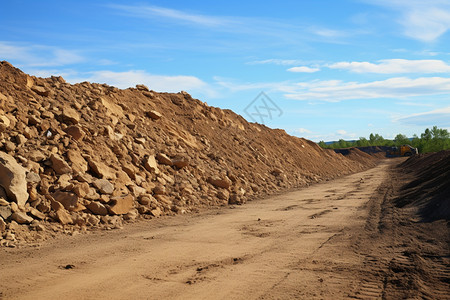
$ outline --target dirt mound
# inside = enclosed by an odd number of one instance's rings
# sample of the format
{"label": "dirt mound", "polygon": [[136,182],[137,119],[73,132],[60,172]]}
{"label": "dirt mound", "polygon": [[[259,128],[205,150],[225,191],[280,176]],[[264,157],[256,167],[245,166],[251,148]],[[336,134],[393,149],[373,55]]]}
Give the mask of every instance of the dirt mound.
{"label": "dirt mound", "polygon": [[311,141],[290,136],[282,130],[272,130],[262,125],[249,123],[233,112],[209,106],[185,93],[157,93],[142,85],[123,90],[108,85],[85,82],[73,85],[66,83],[62,77],[40,78],[27,75],[3,61],[0,65],[0,152],[4,158],[0,163],[9,175],[0,180],[0,229],[3,245],[15,245],[17,239],[28,240],[48,236],[48,232],[78,233],[94,228],[120,228],[124,221],[190,212],[206,206],[240,204],[256,197],[272,194],[283,189],[303,186],[364,169],[371,165],[365,158],[355,159],[359,152],[351,160],[331,150],[324,150]]}
{"label": "dirt mound", "polygon": [[363,165],[372,166],[372,167],[376,165],[378,157],[367,153],[368,152],[361,151],[359,148],[355,147],[351,147],[353,148],[337,149],[333,150],[337,153],[341,154],[347,158],[356,162]]}
{"label": "dirt mound", "polygon": [[420,214],[424,220],[429,221],[440,219],[450,220],[450,150],[434,153],[417,155],[410,158],[398,166],[404,174],[411,176],[409,183],[403,186],[401,195],[396,200],[396,205],[400,207],[409,206],[418,208]]}

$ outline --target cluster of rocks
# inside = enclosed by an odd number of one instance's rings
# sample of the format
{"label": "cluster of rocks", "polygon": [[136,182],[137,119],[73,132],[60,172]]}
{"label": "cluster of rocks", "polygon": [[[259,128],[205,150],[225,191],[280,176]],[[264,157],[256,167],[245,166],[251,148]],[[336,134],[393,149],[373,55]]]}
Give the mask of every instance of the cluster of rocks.
{"label": "cluster of rocks", "polygon": [[183,92],[177,94],[157,93],[142,85],[123,90],[103,84],[82,83],[73,85],[66,83],[62,77],[39,78],[25,74],[6,62],[0,62],[0,245],[14,246],[21,241],[27,242],[53,235],[58,232],[77,233],[95,228],[112,229],[137,219],[184,213],[206,206],[241,204],[257,196],[270,194],[286,188],[298,187],[363,169],[364,165],[357,163],[331,151],[325,151],[310,141],[289,136],[283,130],[272,130],[261,125],[249,123],[233,112],[211,107]]}

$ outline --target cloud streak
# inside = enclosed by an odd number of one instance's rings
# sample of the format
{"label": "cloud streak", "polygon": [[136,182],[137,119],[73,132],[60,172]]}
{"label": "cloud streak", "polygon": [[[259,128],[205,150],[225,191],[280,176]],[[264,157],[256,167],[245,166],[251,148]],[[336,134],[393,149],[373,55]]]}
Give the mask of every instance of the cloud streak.
{"label": "cloud streak", "polygon": [[312,73],[320,71],[320,69],[318,68],[313,68],[305,66],[302,66],[298,67],[293,67],[288,69],[287,71],[291,72],[300,73]]}
{"label": "cloud streak", "polygon": [[363,62],[339,62],[329,65],[329,68],[346,70],[357,73],[378,73],[382,74],[405,73],[450,73],[450,65],[441,60],[418,60],[396,59],[387,59],[385,60],[381,60],[377,63]]}
{"label": "cloud streak", "polygon": [[450,127],[450,106],[426,112],[413,114],[407,116],[401,117],[395,120],[406,125],[421,126],[432,126],[437,125],[441,127]]}

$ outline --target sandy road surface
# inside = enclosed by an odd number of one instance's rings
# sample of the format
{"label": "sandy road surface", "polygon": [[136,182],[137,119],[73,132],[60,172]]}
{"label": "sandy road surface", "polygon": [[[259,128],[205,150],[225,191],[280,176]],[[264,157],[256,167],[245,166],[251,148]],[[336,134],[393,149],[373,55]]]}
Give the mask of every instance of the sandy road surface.
{"label": "sandy road surface", "polygon": [[[240,207],[211,210],[194,215],[181,216],[130,225],[123,230],[70,237],[64,237],[48,242],[36,248],[6,249],[0,250],[0,291],[5,299],[205,299],[276,299],[299,298],[386,298],[386,280],[372,275],[377,274],[398,256],[394,249],[383,254],[385,264],[372,253],[370,239],[360,242],[362,236],[366,237],[378,230],[382,210],[376,199],[383,199],[387,189],[380,188],[388,173],[390,162],[385,161],[378,166],[367,171],[263,200],[252,202]],[[64,269],[65,265],[73,265],[73,269]]]}

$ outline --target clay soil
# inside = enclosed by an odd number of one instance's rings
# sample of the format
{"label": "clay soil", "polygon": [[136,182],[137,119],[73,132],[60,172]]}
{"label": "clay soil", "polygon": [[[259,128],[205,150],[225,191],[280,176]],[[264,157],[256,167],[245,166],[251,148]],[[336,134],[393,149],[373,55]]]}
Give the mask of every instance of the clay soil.
{"label": "clay soil", "polygon": [[267,198],[252,201],[242,206],[212,208],[198,213],[137,222],[126,226],[123,230],[101,231],[85,235],[63,236],[38,244],[12,249],[6,248],[0,249],[0,292],[4,299],[263,299],[449,299],[449,239],[447,221],[442,219],[431,222],[423,222],[411,207],[397,207],[395,200],[408,179],[392,166],[405,159],[382,160],[379,165],[369,170]]}

